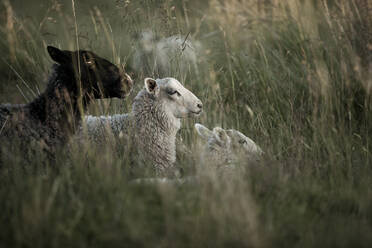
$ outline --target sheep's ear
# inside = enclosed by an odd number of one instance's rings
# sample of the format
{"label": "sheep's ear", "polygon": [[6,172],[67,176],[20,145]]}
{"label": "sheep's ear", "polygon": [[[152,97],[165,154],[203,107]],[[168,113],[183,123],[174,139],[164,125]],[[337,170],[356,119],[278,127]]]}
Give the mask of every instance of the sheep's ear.
{"label": "sheep's ear", "polygon": [[153,95],[157,95],[159,91],[159,87],[155,79],[149,78],[145,78],[145,87],[148,93],[152,94]]}
{"label": "sheep's ear", "polygon": [[65,64],[71,62],[71,59],[68,53],[57,48],[52,46],[47,46],[47,50],[51,58],[56,62],[60,64]]}
{"label": "sheep's ear", "polygon": [[215,127],[213,130],[213,132],[217,140],[221,143],[226,143],[230,141],[230,137],[227,134],[225,130],[219,127]]}
{"label": "sheep's ear", "polygon": [[200,136],[205,139],[209,139],[213,134],[213,132],[201,124],[197,123],[195,125],[195,130],[196,128],[197,132],[199,135]]}

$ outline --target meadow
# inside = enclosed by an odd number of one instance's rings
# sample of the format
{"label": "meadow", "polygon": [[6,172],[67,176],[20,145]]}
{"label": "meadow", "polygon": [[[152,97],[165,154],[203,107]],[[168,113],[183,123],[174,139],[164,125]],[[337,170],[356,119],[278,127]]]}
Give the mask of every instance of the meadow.
{"label": "meadow", "polygon": [[[0,247],[371,247],[372,243],[372,99],[372,2],[368,0],[286,0],[229,0],[113,0],[107,1],[89,0],[0,0],[0,102],[23,103],[30,101],[44,88],[52,62],[45,48],[50,45],[70,50],[88,49],[117,64],[130,64],[140,32],[150,30],[162,37],[179,34],[200,42],[203,48],[199,55],[198,74],[191,70],[182,74],[176,68],[169,76],[177,78],[203,101],[204,113],[196,119],[185,119],[179,135],[179,142],[189,150],[177,153],[177,162],[189,176],[195,174],[203,165],[200,161],[199,139],[194,129],[194,123],[199,122],[211,128],[218,126],[237,129],[253,139],[266,152],[260,163],[250,164],[241,160],[245,172],[228,180],[206,175],[198,185],[129,185],[127,172],[129,153],[113,142],[102,149],[86,144],[82,151],[71,147],[57,155],[57,163],[46,165],[36,159],[26,166],[17,164],[5,164],[0,170]],[[97,100],[89,110],[89,114],[100,115],[129,112],[133,98],[142,86],[145,75],[137,74],[134,92],[125,100],[111,99]],[[12,155],[21,158],[22,154]]]}

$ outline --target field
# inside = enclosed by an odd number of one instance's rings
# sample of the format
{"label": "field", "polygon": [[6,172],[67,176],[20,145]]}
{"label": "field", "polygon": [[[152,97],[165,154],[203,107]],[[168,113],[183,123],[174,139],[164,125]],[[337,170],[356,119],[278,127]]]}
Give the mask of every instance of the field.
{"label": "field", "polygon": [[[52,61],[45,50],[47,45],[73,50],[77,48],[91,50],[117,64],[129,64],[138,44],[138,34],[145,30],[151,30],[162,38],[179,34],[200,42],[202,49],[199,56],[198,74],[191,70],[186,73],[175,70],[168,75],[177,78],[203,101],[204,113],[196,119],[185,119],[178,137],[184,148],[177,155],[177,162],[188,175],[195,175],[203,165],[200,159],[199,138],[194,129],[194,123],[199,122],[211,128],[218,126],[238,129],[259,144],[266,153],[258,164],[241,164],[245,172],[229,180],[207,175],[198,185],[128,185],[127,167],[129,154],[122,148],[108,145],[104,150],[87,144],[82,151],[72,147],[58,155],[57,164],[43,165],[37,159],[26,166],[7,164],[0,168],[0,247],[372,247],[372,239],[372,2],[368,0],[286,0],[229,0],[128,0],[92,1],[84,0],[0,0],[0,102],[27,103],[44,89]],[[145,75],[136,74],[135,90],[126,100],[111,99],[97,100],[88,113],[100,115],[129,112],[133,98],[142,86]],[[23,154],[14,153],[15,159]]]}

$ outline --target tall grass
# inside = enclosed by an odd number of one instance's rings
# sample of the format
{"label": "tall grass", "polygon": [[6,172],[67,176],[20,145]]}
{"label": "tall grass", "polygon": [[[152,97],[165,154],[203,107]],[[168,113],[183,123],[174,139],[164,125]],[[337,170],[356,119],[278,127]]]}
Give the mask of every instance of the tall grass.
{"label": "tall grass", "polygon": [[[265,152],[265,158],[258,164],[241,163],[246,172],[231,178],[221,178],[206,174],[200,184],[183,186],[128,185],[128,159],[133,155],[113,142],[104,149],[88,144],[77,150],[74,145],[59,154],[56,164],[46,166],[36,160],[24,168],[17,164],[6,164],[0,171],[0,247],[284,247],[368,247],[372,244],[371,139],[372,32],[371,11],[372,4],[369,0],[335,1],[275,1],[234,0],[228,1],[165,0],[115,1],[16,1],[2,0],[0,6],[1,33],[0,90],[1,102],[25,103],[43,90],[51,62],[44,47],[49,44],[66,49],[84,48],[90,50],[116,63],[129,63],[136,46],[136,34],[148,28],[161,36],[190,33],[191,38],[201,41],[203,48],[198,76],[192,71],[183,75],[168,75],[178,78],[203,101],[205,112],[197,121],[209,127],[219,126],[237,128],[257,142]],[[180,138],[189,151],[179,151],[177,163],[189,174],[196,174],[203,166],[200,162],[199,141],[193,129],[194,120],[184,120]],[[138,77],[134,94],[125,101],[113,100],[98,100],[88,112],[94,114],[128,113],[132,98],[141,86],[143,78]],[[16,152],[13,156],[21,158]]]}

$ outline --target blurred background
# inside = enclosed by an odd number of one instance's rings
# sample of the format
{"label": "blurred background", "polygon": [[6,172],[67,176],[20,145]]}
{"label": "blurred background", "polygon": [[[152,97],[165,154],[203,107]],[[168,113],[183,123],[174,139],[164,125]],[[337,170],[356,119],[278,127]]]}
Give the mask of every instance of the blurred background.
{"label": "blurred background", "polygon": [[[178,139],[190,152],[178,153],[178,162],[192,173],[199,165],[198,139],[193,126],[196,121],[210,128],[217,126],[238,129],[259,144],[265,152],[265,158],[257,165],[243,164],[247,169],[243,176],[231,181],[208,180],[197,187],[128,187],[125,180],[125,157],[131,155],[93,150],[84,156],[72,152],[67,160],[63,157],[58,162],[59,171],[37,170],[37,163],[24,170],[12,165],[0,172],[0,246],[7,247],[106,247],[110,246],[147,247],[348,247],[368,247],[372,244],[371,137],[372,128],[371,101],[372,79],[372,2],[368,0],[229,0],[131,0],[78,0],[0,0],[0,102],[27,103],[44,90],[52,63],[45,46],[52,45],[66,50],[87,49],[115,63],[125,65],[136,81],[134,92],[126,100],[110,99],[98,100],[89,109],[88,114],[101,115],[129,112],[133,98],[142,87],[144,77],[175,77],[203,101],[204,113],[197,119],[185,119]],[[172,63],[160,66],[162,55]]]}

